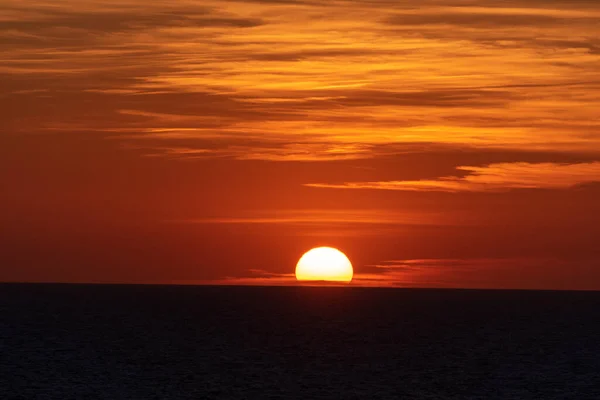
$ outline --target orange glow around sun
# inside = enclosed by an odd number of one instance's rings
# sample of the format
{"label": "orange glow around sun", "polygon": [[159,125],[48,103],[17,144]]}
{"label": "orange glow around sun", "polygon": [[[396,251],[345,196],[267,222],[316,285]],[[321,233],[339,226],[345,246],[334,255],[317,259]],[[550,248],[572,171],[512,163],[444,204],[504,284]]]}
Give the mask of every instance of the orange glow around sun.
{"label": "orange glow around sun", "polygon": [[297,263],[295,274],[298,281],[323,281],[344,282],[348,283],[352,280],[353,274],[353,268],[351,263],[345,254],[335,248],[327,247],[321,247],[312,249],[304,254]]}

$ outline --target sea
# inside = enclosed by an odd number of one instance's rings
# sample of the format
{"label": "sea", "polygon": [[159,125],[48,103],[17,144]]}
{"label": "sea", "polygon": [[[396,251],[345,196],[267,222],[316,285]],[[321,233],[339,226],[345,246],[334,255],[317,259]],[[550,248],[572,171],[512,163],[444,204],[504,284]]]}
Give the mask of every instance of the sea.
{"label": "sea", "polygon": [[0,399],[472,399],[600,399],[600,292],[404,289],[394,288],[102,285],[34,284],[0,284]]}

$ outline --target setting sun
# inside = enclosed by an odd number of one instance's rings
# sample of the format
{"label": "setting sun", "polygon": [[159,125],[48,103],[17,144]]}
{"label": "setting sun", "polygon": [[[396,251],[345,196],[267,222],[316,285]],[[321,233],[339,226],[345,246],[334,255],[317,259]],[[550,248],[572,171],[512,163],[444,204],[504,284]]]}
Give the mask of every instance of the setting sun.
{"label": "setting sun", "polygon": [[325,281],[344,282],[348,283],[352,280],[353,274],[353,268],[351,263],[345,254],[335,248],[327,247],[319,247],[306,252],[300,259],[297,264],[295,273],[298,281]]}

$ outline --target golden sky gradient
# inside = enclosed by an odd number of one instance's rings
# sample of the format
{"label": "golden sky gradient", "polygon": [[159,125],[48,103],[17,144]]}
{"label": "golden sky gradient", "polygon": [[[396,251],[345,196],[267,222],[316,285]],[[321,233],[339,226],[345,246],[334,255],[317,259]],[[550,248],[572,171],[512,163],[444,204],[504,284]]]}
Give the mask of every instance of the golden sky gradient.
{"label": "golden sky gradient", "polygon": [[1,239],[0,280],[126,282],[265,282],[288,277],[302,252],[324,244],[340,247],[354,262],[357,282],[380,285],[466,287],[600,288],[600,185],[600,3],[593,1],[346,0],[144,1],[3,0],[0,6],[0,173],[4,193],[0,198]]}

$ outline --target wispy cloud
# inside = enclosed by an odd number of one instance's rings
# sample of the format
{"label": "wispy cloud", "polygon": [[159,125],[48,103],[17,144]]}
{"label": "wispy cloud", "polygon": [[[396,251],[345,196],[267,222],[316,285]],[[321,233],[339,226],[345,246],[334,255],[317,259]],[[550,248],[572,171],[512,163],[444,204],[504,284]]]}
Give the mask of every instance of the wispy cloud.
{"label": "wispy cloud", "polygon": [[402,211],[386,209],[356,209],[330,210],[304,209],[300,210],[250,211],[239,216],[217,217],[207,217],[196,219],[169,220],[168,223],[198,224],[281,224],[314,226],[315,225],[324,225],[332,227],[338,225],[349,225],[353,226],[366,225],[393,225],[397,226],[416,225],[443,225],[456,223],[455,218],[460,218],[462,224],[468,224],[468,221],[458,215],[451,218],[447,215],[440,213],[409,211]]}
{"label": "wispy cloud", "polygon": [[[17,132],[56,131],[110,132],[124,142],[148,141],[141,145],[151,154],[177,158],[217,157],[277,161],[333,161],[383,156],[376,146],[423,143],[503,149],[583,152],[600,151],[597,111],[600,107],[600,46],[597,23],[600,7],[597,2],[490,1],[476,4],[457,0],[422,1],[417,8],[410,1],[263,1],[189,1],[166,2],[61,0],[54,2],[5,0],[0,7],[1,107],[8,112],[2,122],[3,131]],[[261,138],[250,147],[233,148],[225,140],[208,149],[205,140],[215,138]]]}
{"label": "wispy cloud", "polygon": [[227,285],[250,285],[273,286],[288,286],[298,284],[294,273],[285,273],[287,274],[273,273],[265,270],[255,269],[247,270],[246,276],[229,276],[212,281],[206,282],[207,283]]}
{"label": "wispy cloud", "polygon": [[600,161],[591,163],[569,164],[543,163],[515,163],[493,164],[481,167],[467,166],[457,166],[457,170],[467,172],[464,176],[443,177],[433,180],[399,181],[359,182],[353,182],[338,184],[316,183],[307,186],[322,188],[349,189],[367,189],[413,191],[472,192],[503,191],[514,189],[566,189],[580,185],[600,182]]}
{"label": "wispy cloud", "polygon": [[[378,264],[362,266],[355,266],[355,273],[350,286],[369,287],[414,287],[437,288],[494,288],[535,289],[552,287],[558,289],[596,289],[594,281],[584,285],[579,281],[571,279],[569,268],[589,274],[590,266],[598,265],[598,260],[570,261],[571,265],[566,260],[539,258],[474,258],[472,259],[422,259],[390,260]],[[273,273],[262,270],[250,270],[242,277],[227,277],[212,282],[217,284],[250,285],[298,285],[294,273]]]}
{"label": "wispy cloud", "polygon": [[474,258],[472,259],[424,259],[392,260],[377,264],[364,267],[365,272],[357,275],[357,284],[378,286],[421,287],[457,288],[501,288],[534,289],[549,287],[565,289],[586,289],[595,288],[594,284],[584,285],[579,282],[573,282],[569,274],[569,269],[589,272],[589,264],[597,265],[597,260],[579,261],[542,258]]}

